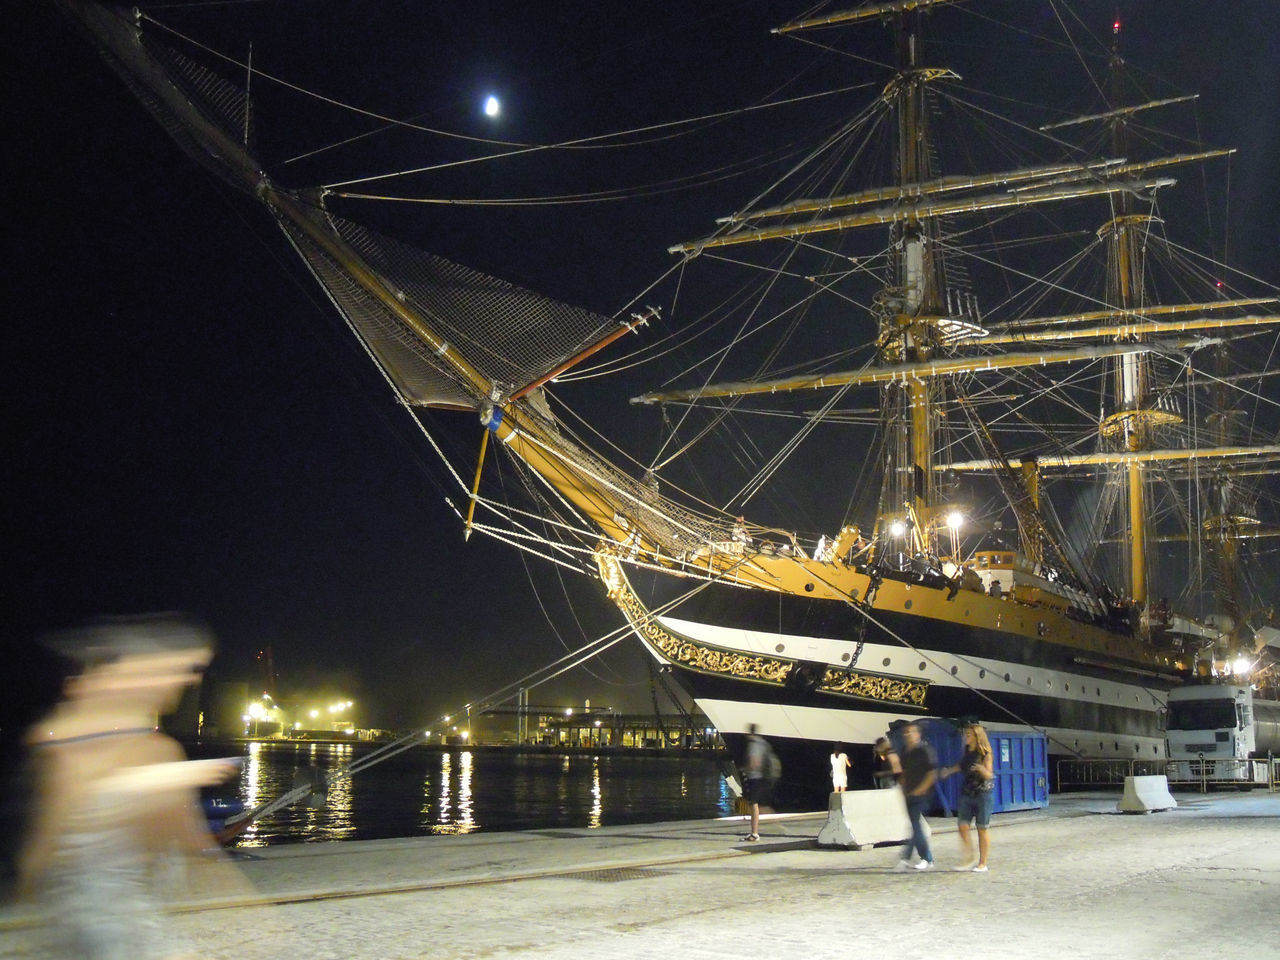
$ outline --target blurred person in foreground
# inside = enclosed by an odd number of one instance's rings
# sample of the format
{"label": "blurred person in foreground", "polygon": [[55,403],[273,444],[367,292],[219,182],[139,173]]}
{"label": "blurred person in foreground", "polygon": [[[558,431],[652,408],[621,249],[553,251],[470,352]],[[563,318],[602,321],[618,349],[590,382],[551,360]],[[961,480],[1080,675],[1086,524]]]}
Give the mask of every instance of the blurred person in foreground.
{"label": "blurred person in foreground", "polygon": [[777,781],[780,765],[770,744],[758,734],[758,726],[753,723],[748,726],[745,763],[744,797],[749,806],[751,823],[750,833],[742,839],[753,842],[759,840],[760,807],[771,805],[773,790]]}
{"label": "blurred person in foreground", "polygon": [[[921,737],[919,727],[912,722],[901,727],[904,746],[901,756],[901,783],[913,835],[902,848],[901,859],[897,869],[929,870],[934,866],[933,857],[922,816],[929,805],[930,795],[937,778],[936,758],[932,749]],[[911,858],[913,850],[919,855],[919,860],[912,865]]]}
{"label": "blurred person in foreground", "polygon": [[[939,770],[939,776],[944,778],[960,773],[963,777],[957,812],[959,836],[964,861],[956,870],[983,873],[988,871],[987,859],[989,851],[989,825],[993,810],[994,792],[993,754],[986,731],[981,725],[974,723],[964,727],[964,751],[958,764]],[[978,855],[975,862],[970,836],[970,823],[976,825],[978,844]]]}
{"label": "blurred person in foreground", "polygon": [[208,855],[218,847],[197,804],[196,788],[220,782],[238,768],[238,759],[188,762],[178,742],[157,730],[157,717],[174,709],[184,689],[197,681],[213,655],[212,638],[203,630],[169,617],[110,621],[48,640],[48,645],[73,661],[79,670],[64,683],[62,700],[27,732],[35,780],[29,830],[19,862],[18,892],[47,908],[56,955],[97,960],[147,960],[196,956],[164,920],[161,894],[182,894],[184,880],[204,896],[240,892],[233,870]]}

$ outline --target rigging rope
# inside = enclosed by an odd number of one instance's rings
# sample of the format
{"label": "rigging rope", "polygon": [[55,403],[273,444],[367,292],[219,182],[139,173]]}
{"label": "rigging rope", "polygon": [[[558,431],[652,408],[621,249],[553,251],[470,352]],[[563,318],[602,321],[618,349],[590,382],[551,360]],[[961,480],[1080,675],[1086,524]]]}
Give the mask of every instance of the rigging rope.
{"label": "rigging rope", "polygon": [[[601,142],[672,127],[742,115],[757,111],[865,88],[869,84],[860,84],[844,88],[796,97],[786,101],[757,105],[709,114],[699,117],[648,125],[627,130],[595,135],[549,144],[536,144],[524,145],[453,135],[462,139],[516,146],[513,150],[460,160],[411,168],[326,184],[326,189],[332,189],[470,164],[549,150],[621,148],[637,145],[632,143],[618,144],[605,144]],[[427,129],[431,134],[442,132]]]}

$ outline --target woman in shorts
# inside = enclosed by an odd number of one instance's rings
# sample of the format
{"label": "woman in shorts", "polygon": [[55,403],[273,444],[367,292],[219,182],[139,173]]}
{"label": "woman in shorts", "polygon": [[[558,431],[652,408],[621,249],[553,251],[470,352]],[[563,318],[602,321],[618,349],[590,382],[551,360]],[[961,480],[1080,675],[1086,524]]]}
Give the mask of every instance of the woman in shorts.
{"label": "woman in shorts", "polygon": [[[946,777],[959,773],[964,777],[957,807],[959,837],[965,861],[957,870],[983,873],[988,871],[987,861],[989,850],[989,827],[993,806],[993,756],[988,736],[981,725],[974,723],[964,727],[964,752],[958,764],[941,769],[940,776]],[[970,838],[970,824],[976,826],[978,837],[978,856],[975,862]]]}

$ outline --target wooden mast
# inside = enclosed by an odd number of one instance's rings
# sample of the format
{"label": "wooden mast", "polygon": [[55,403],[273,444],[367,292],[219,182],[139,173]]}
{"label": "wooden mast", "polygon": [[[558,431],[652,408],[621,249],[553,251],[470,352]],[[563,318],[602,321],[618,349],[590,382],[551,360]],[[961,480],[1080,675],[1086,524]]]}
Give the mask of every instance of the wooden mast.
{"label": "wooden mast", "polygon": [[[1100,424],[1101,436],[1113,447],[1136,453],[1152,446],[1151,376],[1149,356],[1127,353],[1116,360],[1113,385],[1115,409]],[[1108,276],[1111,303],[1124,312],[1132,309],[1139,300],[1143,266],[1140,239],[1152,218],[1133,212],[1132,196],[1122,193],[1116,195],[1116,216],[1099,231],[1108,244]],[[1129,599],[1140,608],[1148,601],[1146,476],[1145,463],[1135,458],[1124,464],[1129,532],[1127,563]],[[1110,129],[1113,155],[1125,156],[1128,146],[1128,113],[1115,112],[1104,118]],[[1120,106],[1121,57],[1119,51],[1120,20],[1114,22],[1110,65],[1112,107]],[[1116,342],[1141,342],[1142,334],[1120,334]]]}

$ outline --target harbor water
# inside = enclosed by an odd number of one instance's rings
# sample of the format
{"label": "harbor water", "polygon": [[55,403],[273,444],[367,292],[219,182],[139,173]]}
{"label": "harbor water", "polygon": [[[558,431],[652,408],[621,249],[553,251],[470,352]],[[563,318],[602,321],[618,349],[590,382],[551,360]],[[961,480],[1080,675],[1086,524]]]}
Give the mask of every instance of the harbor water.
{"label": "harbor water", "polygon": [[[300,802],[262,818],[234,842],[238,848],[323,840],[362,840],[489,831],[571,828],[709,818],[731,814],[734,802],[714,755],[658,755],[619,753],[563,753],[459,747],[446,749],[415,747],[352,774],[340,773],[328,783],[323,802]],[[193,758],[244,755],[241,774],[205,796],[245,802],[247,810],[285,794],[306,777],[321,779],[375,749],[363,744],[256,741],[229,745],[195,744],[188,749]]]}

